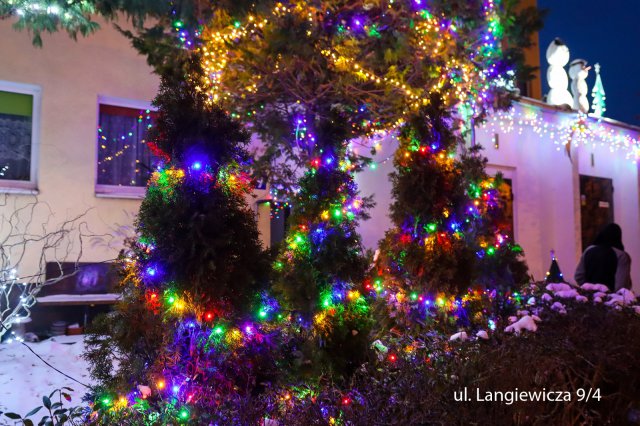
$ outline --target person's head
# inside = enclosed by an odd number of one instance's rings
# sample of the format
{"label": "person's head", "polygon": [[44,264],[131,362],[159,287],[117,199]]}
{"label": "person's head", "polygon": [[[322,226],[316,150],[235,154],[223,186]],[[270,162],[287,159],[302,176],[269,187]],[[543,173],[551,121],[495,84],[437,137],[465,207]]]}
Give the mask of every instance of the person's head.
{"label": "person's head", "polygon": [[610,223],[603,228],[594,241],[594,245],[602,245],[616,248],[621,250],[625,250],[622,241],[622,232],[620,226],[614,223]]}

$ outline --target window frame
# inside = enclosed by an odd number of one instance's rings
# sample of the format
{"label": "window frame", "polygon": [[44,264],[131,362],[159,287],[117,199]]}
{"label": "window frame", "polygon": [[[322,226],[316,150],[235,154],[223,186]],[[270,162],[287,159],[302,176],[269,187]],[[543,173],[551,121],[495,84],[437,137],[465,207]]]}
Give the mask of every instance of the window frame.
{"label": "window frame", "polygon": [[513,211],[512,210],[513,218],[513,242],[517,244],[519,235],[518,226],[518,205],[516,197],[517,191],[516,192],[517,184],[517,171],[516,167],[500,165],[491,163],[488,163],[485,168],[486,173],[491,177],[495,177],[498,172],[502,173],[503,177],[511,180],[512,199]]}
{"label": "window frame", "polygon": [[0,193],[26,194],[31,195],[38,194],[38,180],[39,160],[40,138],[40,128],[41,106],[42,88],[37,85],[13,82],[0,80],[0,91],[32,96],[31,148],[30,169],[30,177],[29,181],[17,180],[0,179]]}
{"label": "window frame", "polygon": [[150,101],[144,101],[117,97],[102,95],[98,95],[96,107],[96,115],[94,143],[95,154],[94,159],[94,190],[96,198],[113,198],[136,199],[143,199],[146,193],[146,186],[126,186],[98,184],[98,169],[99,155],[97,131],[100,123],[100,106],[104,105],[141,110],[157,111],[157,108],[152,105]]}

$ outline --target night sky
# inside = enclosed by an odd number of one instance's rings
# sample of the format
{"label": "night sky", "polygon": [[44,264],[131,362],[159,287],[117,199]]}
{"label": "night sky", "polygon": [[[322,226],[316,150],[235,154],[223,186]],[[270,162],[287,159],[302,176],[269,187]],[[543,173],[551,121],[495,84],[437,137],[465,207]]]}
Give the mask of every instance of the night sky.
{"label": "night sky", "polygon": [[[548,90],[546,79],[547,64],[545,54],[548,45],[556,37],[562,39],[569,48],[572,60],[579,58],[586,59],[591,66],[597,62],[601,64],[601,76],[606,96],[606,117],[632,124],[640,125],[640,0],[610,0],[606,1],[586,0],[538,0],[538,7],[549,11],[540,35],[542,90],[544,95]],[[587,81],[589,89],[588,102],[592,102],[591,92],[595,78],[595,73],[592,67]]]}

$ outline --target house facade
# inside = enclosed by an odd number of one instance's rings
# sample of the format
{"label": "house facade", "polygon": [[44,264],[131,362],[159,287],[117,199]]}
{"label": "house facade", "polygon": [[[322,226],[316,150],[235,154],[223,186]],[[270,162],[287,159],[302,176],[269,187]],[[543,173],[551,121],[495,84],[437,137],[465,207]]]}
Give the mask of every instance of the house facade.
{"label": "house facade", "polygon": [[[82,215],[83,233],[103,236],[102,242],[88,238],[82,243],[83,262],[98,262],[116,258],[118,252],[110,236],[121,225],[130,225],[139,206],[144,187],[120,186],[125,179],[143,185],[144,169],[136,174],[135,160],[142,161],[145,153],[127,159],[126,168],[120,152],[124,146],[139,145],[141,129],[147,122],[147,114],[138,122],[140,115],[147,111],[158,87],[159,81],[145,61],[109,23],[102,23],[102,29],[91,36],[74,41],[63,33],[44,36],[44,48],[33,48],[29,33],[14,31],[11,20],[0,20],[0,163],[5,169],[0,179],[0,215],[7,216],[21,208],[37,201],[32,220],[34,233],[39,233],[41,224],[47,224],[46,231],[51,232],[66,220]],[[18,267],[18,275],[25,277],[38,273],[40,249],[34,244]],[[101,124],[109,129],[111,138],[124,137],[115,149],[102,149],[109,144],[98,138],[96,129]],[[76,240],[65,258],[74,260],[80,249],[80,242]],[[26,210],[21,220],[28,220]]]}
{"label": "house facade", "polygon": [[[94,236],[85,240],[82,249],[82,262],[104,262],[115,258],[126,235],[130,234],[152,163],[145,139],[145,130],[153,121],[153,109],[150,104],[158,88],[158,78],[125,38],[107,23],[94,35],[74,41],[62,33],[45,37],[43,49],[33,48],[29,35],[12,30],[10,21],[0,21],[0,198],[0,215],[8,215],[37,199],[39,206],[32,217],[34,225],[47,223],[51,230],[59,223],[82,214],[84,234]],[[633,260],[632,273],[635,289],[640,291],[640,210],[638,166],[636,162],[640,129],[606,119],[597,120],[522,97],[511,110],[497,114],[475,129],[473,143],[483,145],[490,173],[502,172],[512,197],[513,237],[524,249],[534,279],[543,279],[550,262],[550,250],[554,250],[566,278],[570,282],[581,252],[600,224],[613,220],[622,226],[624,243]],[[391,186],[389,180],[395,142],[390,138],[382,142],[376,158],[376,166],[361,173],[357,178],[363,195],[374,194],[377,203],[370,220],[360,224],[365,247],[374,249],[390,223],[388,216]],[[265,246],[278,239],[283,215],[276,214],[265,190],[256,190],[255,197],[247,199],[255,213]],[[21,263],[19,275],[28,276],[39,271],[39,251],[32,249]],[[78,243],[65,252],[66,260],[74,259],[81,249]]]}

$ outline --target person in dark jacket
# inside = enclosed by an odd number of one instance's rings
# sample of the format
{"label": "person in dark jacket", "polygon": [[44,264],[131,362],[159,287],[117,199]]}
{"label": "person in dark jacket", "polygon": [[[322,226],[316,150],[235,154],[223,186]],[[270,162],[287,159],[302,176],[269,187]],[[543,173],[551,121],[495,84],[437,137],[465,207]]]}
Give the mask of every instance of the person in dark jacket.
{"label": "person in dark jacket", "polygon": [[622,232],[620,226],[614,223],[607,225],[597,236],[592,245],[586,248],[582,255],[574,276],[576,281],[580,286],[584,283],[594,283],[605,284],[612,291],[616,291],[622,288],[631,289],[630,267],[631,261],[629,254],[624,251],[624,247],[622,243]]}

